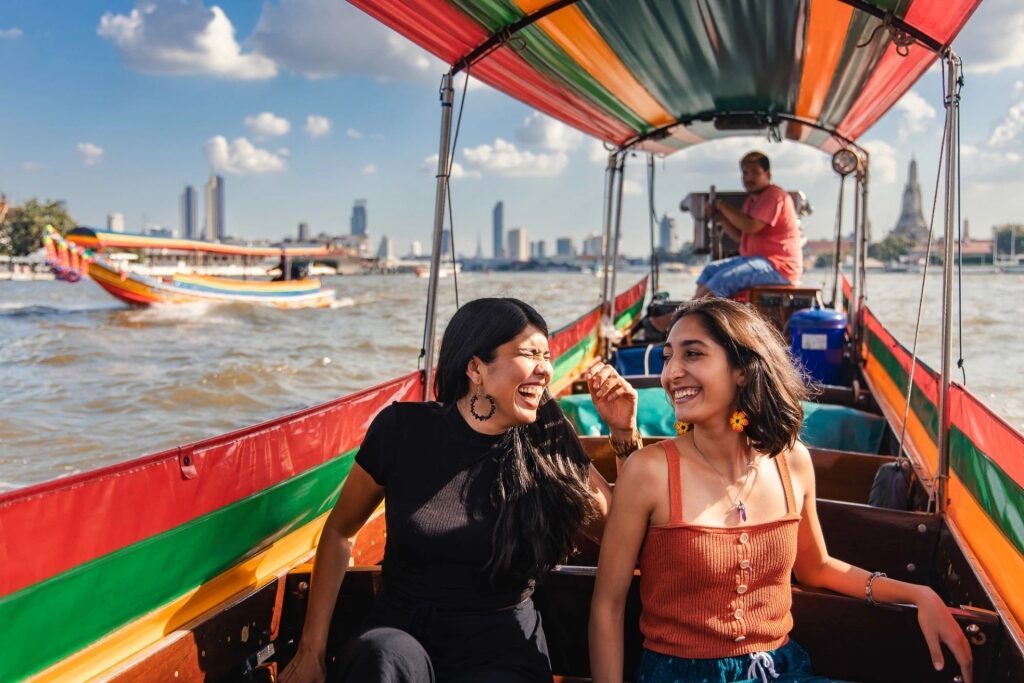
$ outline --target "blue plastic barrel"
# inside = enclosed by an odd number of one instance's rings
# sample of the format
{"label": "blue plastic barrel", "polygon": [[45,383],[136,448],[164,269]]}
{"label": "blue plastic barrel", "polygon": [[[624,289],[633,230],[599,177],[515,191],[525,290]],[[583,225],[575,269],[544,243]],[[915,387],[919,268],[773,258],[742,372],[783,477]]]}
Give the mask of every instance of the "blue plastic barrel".
{"label": "blue plastic barrel", "polygon": [[788,322],[793,355],[803,366],[811,377],[824,384],[840,384],[843,376],[843,363],[847,321],[846,315],[837,311],[825,309],[805,309],[793,313]]}

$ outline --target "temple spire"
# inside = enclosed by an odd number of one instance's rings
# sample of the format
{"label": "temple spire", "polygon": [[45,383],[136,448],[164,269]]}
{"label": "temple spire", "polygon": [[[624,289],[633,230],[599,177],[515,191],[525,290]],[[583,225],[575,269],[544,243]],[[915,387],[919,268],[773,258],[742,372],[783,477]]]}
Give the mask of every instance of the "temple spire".
{"label": "temple spire", "polygon": [[918,179],[918,171],[916,158],[912,158],[909,165],[907,181],[903,191],[901,213],[896,225],[893,229],[893,233],[906,238],[916,243],[922,243],[927,240],[928,226],[924,218],[922,210],[921,188]]}

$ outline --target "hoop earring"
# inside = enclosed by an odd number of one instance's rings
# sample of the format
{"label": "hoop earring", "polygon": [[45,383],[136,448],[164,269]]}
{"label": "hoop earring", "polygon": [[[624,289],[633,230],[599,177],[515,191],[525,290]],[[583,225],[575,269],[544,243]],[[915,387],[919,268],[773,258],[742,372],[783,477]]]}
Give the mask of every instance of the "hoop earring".
{"label": "hoop earring", "polygon": [[674,428],[677,435],[681,435],[685,434],[689,432],[691,428],[691,424],[686,422],[680,421],[674,422]]}
{"label": "hoop earring", "polygon": [[[485,421],[490,419],[496,411],[496,403],[494,399],[491,395],[485,393],[481,393],[481,387],[479,384],[476,391],[470,400],[469,409],[472,416],[479,421]],[[477,403],[482,398],[490,403],[489,410],[486,414],[478,413],[476,409]]]}
{"label": "hoop earring", "polygon": [[737,410],[732,413],[729,420],[729,424],[732,430],[739,433],[744,431],[745,427],[749,425],[749,420],[747,414],[741,410]]}

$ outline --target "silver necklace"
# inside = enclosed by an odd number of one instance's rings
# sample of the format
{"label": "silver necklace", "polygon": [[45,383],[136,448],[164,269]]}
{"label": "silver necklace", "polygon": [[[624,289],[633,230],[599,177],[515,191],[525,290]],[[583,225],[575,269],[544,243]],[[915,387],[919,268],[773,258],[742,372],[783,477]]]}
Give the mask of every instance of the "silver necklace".
{"label": "silver necklace", "polygon": [[[756,482],[758,469],[753,458],[748,458],[747,469],[743,476],[743,480],[740,486],[736,498],[729,492],[732,485],[729,481],[711,462],[699,447],[696,442],[696,436],[694,433],[692,440],[694,448],[704,461],[707,466],[716,474],[725,486],[726,497],[733,503],[729,510],[736,509],[743,523],[747,522],[747,508],[743,500],[743,492],[749,482]],[[754,474],[753,478],[750,477],[752,470]],[[753,487],[752,483],[750,493],[752,493]]]}

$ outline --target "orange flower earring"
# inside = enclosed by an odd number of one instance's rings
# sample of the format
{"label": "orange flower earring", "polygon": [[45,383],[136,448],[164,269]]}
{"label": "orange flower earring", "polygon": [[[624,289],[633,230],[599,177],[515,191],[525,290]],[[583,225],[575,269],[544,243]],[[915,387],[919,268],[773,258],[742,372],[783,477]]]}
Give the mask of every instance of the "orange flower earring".
{"label": "orange flower earring", "polygon": [[685,434],[691,430],[691,424],[686,422],[680,421],[674,422],[674,428],[677,435],[681,435]]}
{"label": "orange flower earring", "polygon": [[729,420],[730,427],[736,432],[743,432],[745,427],[749,425],[749,419],[745,412],[741,410],[735,410],[732,414]]}

